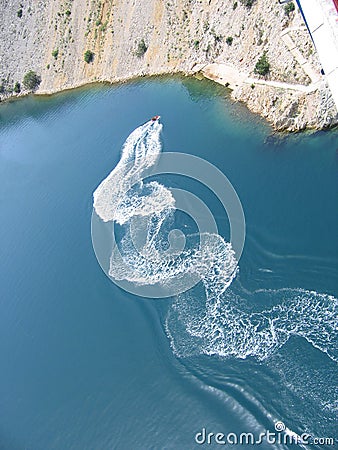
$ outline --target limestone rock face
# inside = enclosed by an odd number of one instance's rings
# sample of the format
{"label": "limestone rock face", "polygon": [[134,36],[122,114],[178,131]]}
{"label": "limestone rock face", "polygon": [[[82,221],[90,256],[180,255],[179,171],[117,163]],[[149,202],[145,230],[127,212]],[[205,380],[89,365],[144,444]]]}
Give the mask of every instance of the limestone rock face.
{"label": "limestone rock face", "polygon": [[245,102],[250,110],[260,114],[272,123],[275,129],[281,131],[300,131],[307,128],[320,129],[331,127],[338,123],[338,115],[330,92],[326,84],[322,83],[316,91],[308,94],[300,93],[289,90],[279,90],[269,86],[263,86],[257,85],[253,88],[247,85],[242,85],[237,89],[233,91],[232,96],[235,100]]}
{"label": "limestone rock face", "polygon": [[[293,84],[310,85],[311,79],[282,39],[281,34],[286,28],[290,29],[290,36],[313,69],[319,73],[320,67],[315,50],[297,10],[287,16],[283,6],[274,0],[255,0],[251,8],[246,7],[241,0],[7,0],[0,0],[0,99],[19,94],[12,91],[16,82],[21,83],[21,93],[26,93],[22,81],[25,73],[33,69],[41,78],[41,83],[36,90],[36,94],[46,94],[98,81],[114,82],[133,78],[138,76],[180,72],[186,74],[196,73],[196,68],[212,63],[226,64],[241,73],[254,77],[254,67],[259,57],[265,52],[271,65],[267,79]],[[256,85],[254,89],[247,83],[240,82],[233,92],[233,98],[247,103],[250,109],[263,115],[278,129],[297,130],[305,128],[322,128],[338,123],[337,112],[323,79],[310,94],[264,85]],[[92,62],[86,63],[83,55],[88,49],[93,53]]]}

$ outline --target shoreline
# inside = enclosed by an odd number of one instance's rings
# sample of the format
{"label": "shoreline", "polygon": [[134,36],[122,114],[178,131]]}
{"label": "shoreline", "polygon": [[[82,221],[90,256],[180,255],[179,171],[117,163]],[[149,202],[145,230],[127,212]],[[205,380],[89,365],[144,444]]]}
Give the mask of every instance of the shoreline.
{"label": "shoreline", "polygon": [[[4,62],[0,68],[0,97],[2,101],[24,97],[28,92],[14,93],[12,89],[20,89],[26,74],[33,70],[42,80],[34,95],[46,96],[88,85],[105,83],[110,84],[130,82],[139,78],[157,76],[191,76],[207,78],[229,89],[223,95],[229,95],[234,102],[241,102],[252,112],[260,115],[277,131],[295,132],[307,129],[314,130],[329,128],[338,124],[338,112],[321,69],[317,53],[299,10],[295,8],[291,13],[285,11],[285,7],[277,2],[267,3],[262,0],[255,0],[249,8],[242,2],[235,2],[232,7],[221,1],[196,3],[190,2],[184,6],[170,1],[165,3],[149,0],[141,14],[137,5],[122,1],[114,4],[107,2],[94,2],[84,3],[79,0],[74,0],[68,10],[60,0],[47,0],[41,8],[31,0],[27,0],[21,12],[23,17],[16,16],[17,2],[10,0],[0,20],[3,26],[3,38],[0,44],[0,59]],[[265,68],[255,69],[265,55]],[[92,56],[88,62],[84,56],[88,50]],[[20,55],[20,60],[12,55]]]}
{"label": "shoreline", "polygon": [[132,75],[127,77],[119,78],[112,80],[105,79],[99,80],[87,80],[69,86],[46,90],[26,91],[22,92],[18,94],[12,93],[0,100],[0,107],[2,103],[3,104],[25,98],[31,96],[43,98],[47,98],[55,95],[64,93],[88,87],[92,87],[105,85],[109,86],[118,85],[129,83],[147,78],[164,77],[185,76],[187,77],[195,75],[182,72],[166,72],[164,73],[158,73],[138,75]]}
{"label": "shoreline", "polygon": [[323,130],[333,129],[338,126],[338,116],[336,121],[327,126],[323,126],[304,124],[306,125],[298,128],[290,126],[286,127],[284,123],[281,126],[276,124],[268,115],[251,105],[248,100],[243,99],[238,93],[241,89],[249,88],[253,91],[253,83],[257,87],[288,90],[307,95],[316,93],[319,87],[318,81],[317,86],[313,86],[313,83],[307,86],[303,85],[294,85],[290,87],[289,84],[275,81],[254,78],[250,77],[248,73],[240,72],[237,68],[227,65],[219,63],[195,63],[189,71],[177,70],[154,73],[143,73],[135,74],[110,80],[106,79],[98,80],[88,80],[68,86],[45,90],[38,90],[34,92],[25,92],[17,94],[12,93],[0,101],[0,105],[22,99],[31,96],[37,98],[46,99],[53,96],[76,90],[105,85],[109,86],[126,84],[139,81],[143,79],[160,78],[181,77],[194,78],[198,80],[208,80],[224,87],[224,95],[229,97],[233,102],[243,104],[249,111],[262,117],[272,128],[274,132],[296,133],[305,131],[312,132]]}

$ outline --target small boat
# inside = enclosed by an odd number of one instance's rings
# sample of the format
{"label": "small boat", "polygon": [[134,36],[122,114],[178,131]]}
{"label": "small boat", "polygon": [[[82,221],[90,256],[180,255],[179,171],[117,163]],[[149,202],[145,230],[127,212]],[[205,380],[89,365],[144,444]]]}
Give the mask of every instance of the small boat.
{"label": "small boat", "polygon": [[155,116],[151,118],[151,121],[155,122],[156,121],[160,119],[160,116],[159,115],[155,115]]}

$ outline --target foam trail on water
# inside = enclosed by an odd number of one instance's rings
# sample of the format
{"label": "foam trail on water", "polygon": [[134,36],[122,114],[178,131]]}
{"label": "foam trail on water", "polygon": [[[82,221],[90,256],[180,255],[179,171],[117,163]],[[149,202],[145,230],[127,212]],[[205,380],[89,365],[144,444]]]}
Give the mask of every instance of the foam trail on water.
{"label": "foam trail on water", "polygon": [[[160,133],[163,126],[157,121],[149,121],[132,132],[125,142],[119,163],[94,192],[94,209],[103,221],[112,221],[122,226],[123,234],[118,247],[125,265],[121,266],[114,249],[110,259],[109,275],[118,280],[127,280],[140,285],[179,283],[186,275],[196,275],[202,282],[204,295],[193,296],[193,291],[179,295],[170,307],[166,322],[166,331],[174,351],[179,356],[198,354],[229,356],[244,359],[250,356],[262,360],[269,358],[274,352],[286,343],[291,336],[300,336],[333,359],[337,361],[337,299],[332,296],[302,289],[282,289],[274,291],[258,291],[250,301],[228,289],[238,270],[237,262],[230,244],[219,235],[205,233],[201,236],[187,235],[187,244],[181,252],[166,251],[168,232],[175,214],[175,200],[170,190],[156,181],[142,181],[148,169],[156,163],[161,153]],[[255,297],[268,299],[267,303],[275,305],[262,310],[253,310]],[[143,235],[142,244],[136,249],[133,233]]]}
{"label": "foam trail on water", "polygon": [[[126,280],[141,285],[152,285],[158,283],[164,286],[173,282],[179,284],[187,275],[211,281],[214,277],[215,265],[213,259],[217,261],[217,270],[222,272],[222,282],[218,289],[223,290],[230,284],[236,273],[237,262],[230,244],[217,234],[203,233],[203,245],[201,245],[201,235],[186,235],[188,245],[181,252],[165,251],[169,229],[175,210],[175,201],[170,190],[156,181],[143,181],[148,169],[155,165],[161,152],[160,133],[163,126],[157,121],[149,121],[132,132],[124,144],[120,161],[110,174],[98,187],[94,193],[94,209],[103,222],[112,221],[124,226],[124,235],[120,242],[119,248],[115,248],[110,259],[109,275],[118,280]],[[135,248],[135,242],[131,228],[137,229],[139,234],[144,235],[142,247]],[[123,257],[124,266],[119,263],[118,251]]]}
{"label": "foam trail on water", "polygon": [[160,133],[163,126],[157,121],[149,121],[132,132],[124,144],[120,161],[108,176],[98,187],[94,193],[94,208],[99,217],[104,221],[115,221],[120,224],[124,224],[134,216],[139,215],[149,215],[153,213],[159,213],[164,209],[174,206],[174,200],[169,190],[156,182],[148,183],[149,192],[145,196],[142,190],[129,192],[136,183],[141,182],[143,173],[155,164],[161,152]]}
{"label": "foam trail on water", "polygon": [[301,336],[315,347],[324,352],[333,360],[338,361],[337,334],[338,328],[336,319],[338,306],[337,299],[332,296],[302,289],[285,289],[256,291],[257,298],[267,297],[274,302],[275,306],[259,311],[254,311],[251,303],[229,289],[218,297],[218,304],[210,304],[208,293],[205,308],[196,305],[189,294],[183,294],[174,303],[170,309],[166,322],[166,329],[176,354],[182,357],[197,354],[218,355],[224,357],[234,357],[244,359],[248,357],[254,357],[259,360],[267,359],[293,336]]}

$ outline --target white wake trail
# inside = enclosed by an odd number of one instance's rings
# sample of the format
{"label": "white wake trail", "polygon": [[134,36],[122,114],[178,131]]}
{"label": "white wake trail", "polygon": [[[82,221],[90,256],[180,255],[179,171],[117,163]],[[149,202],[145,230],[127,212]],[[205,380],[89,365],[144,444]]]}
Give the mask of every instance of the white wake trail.
{"label": "white wake trail", "polygon": [[[148,169],[155,165],[161,153],[160,133],[163,126],[157,121],[150,121],[133,131],[124,144],[120,161],[94,193],[94,207],[97,214],[104,222],[111,221],[121,226],[123,232],[119,244],[111,253],[109,275],[117,280],[126,280],[137,285],[150,285],[159,284],[164,286],[178,284],[187,276],[195,276],[202,281],[205,296],[193,298],[191,291],[178,296],[170,307],[165,327],[173,349],[180,356],[195,354],[214,354],[224,357],[267,359],[293,336],[301,336],[332,359],[337,360],[337,299],[331,296],[301,289],[282,289],[275,291],[259,291],[256,295],[261,298],[266,296],[276,305],[265,310],[255,312],[247,300],[228,290],[239,268],[230,243],[217,234],[203,233],[197,240],[195,235],[187,235],[185,248],[177,252],[167,252],[168,236],[175,212],[175,200],[170,189],[155,181],[144,180]],[[142,243],[135,248],[135,235],[142,236],[137,241]],[[124,265],[117,256],[117,250],[122,256]]]}
{"label": "white wake trail", "polygon": [[142,195],[130,192],[133,187],[142,180],[142,176],[145,171],[156,163],[161,152],[160,135],[162,125],[157,121],[150,121],[133,131],[126,141],[123,147],[120,161],[103,182],[97,188],[94,193],[94,208],[97,214],[104,222],[115,221],[120,224],[124,224],[135,215],[147,215],[153,212],[159,212],[166,207],[174,205],[174,201],[169,190],[167,190],[157,183],[148,184],[152,189],[151,194],[144,199]]}

